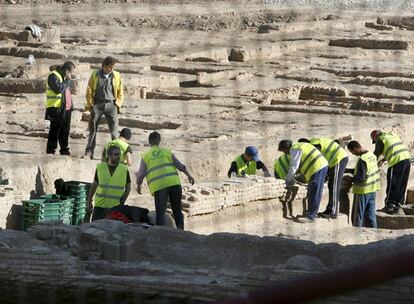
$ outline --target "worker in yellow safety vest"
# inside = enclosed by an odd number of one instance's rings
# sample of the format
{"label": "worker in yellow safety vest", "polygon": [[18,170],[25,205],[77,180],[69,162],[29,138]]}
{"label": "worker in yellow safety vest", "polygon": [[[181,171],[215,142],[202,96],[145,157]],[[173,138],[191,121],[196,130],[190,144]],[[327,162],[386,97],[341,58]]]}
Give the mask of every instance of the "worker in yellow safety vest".
{"label": "worker in yellow safety vest", "polygon": [[353,185],[354,200],[352,214],[353,222],[354,226],[375,228],[377,227],[376,214],[376,193],[380,188],[380,175],[376,156],[362,147],[357,141],[352,141],[348,143],[348,148],[351,153],[359,157],[359,159],[354,169],[348,169],[353,172],[353,177],[349,179]]}
{"label": "worker in yellow safety vest", "polygon": [[115,146],[110,146],[107,151],[108,157],[108,161],[99,163],[96,168],[94,181],[91,186],[90,192],[88,198],[87,208],[89,212],[93,212],[92,221],[105,218],[110,209],[120,205],[124,205],[130,193],[131,187],[131,180],[128,168],[125,164],[120,163],[121,152],[119,147]]}
{"label": "worker in yellow safety vest", "polygon": [[104,148],[102,155],[102,162],[103,162],[107,161],[108,157],[107,152],[108,148],[112,146],[117,146],[120,148],[121,152],[120,162],[129,166],[133,165],[132,164],[132,151],[129,142],[132,136],[132,132],[129,128],[125,128],[121,130],[119,138],[118,138],[107,143]]}
{"label": "worker in yellow safety vest", "polygon": [[285,179],[288,173],[288,171],[290,167],[290,160],[291,158],[289,154],[282,154],[274,163],[274,177],[277,179]]}
{"label": "worker in yellow safety vest", "polygon": [[307,217],[302,221],[304,222],[312,223],[317,216],[320,203],[322,196],[324,184],[328,169],[328,163],[319,150],[309,143],[298,142],[294,144],[289,140],[281,140],[279,144],[278,150],[286,154],[290,155],[291,158],[288,172],[285,178],[286,186],[289,188],[295,184],[295,175],[298,170],[305,178],[308,184],[308,206]]}
{"label": "worker in yellow safety vest", "polygon": [[319,150],[328,162],[328,180],[329,200],[325,211],[319,214],[319,216],[327,218],[336,218],[339,211],[339,200],[342,181],[349,159],[346,151],[334,140],[323,137],[316,137],[309,140],[305,138],[300,139],[299,142],[306,142],[311,144]]}
{"label": "worker in yellow safety vest", "polygon": [[70,90],[71,82],[71,75],[75,70],[75,66],[72,62],[68,61],[52,70],[49,74],[46,83],[46,99],[45,103],[46,111],[45,119],[50,121],[50,126],[47,143],[46,154],[55,154],[59,142],[61,155],[70,155],[69,144],[69,138],[71,119],[71,113],[73,109],[72,99]]}
{"label": "worker in yellow safety vest", "polygon": [[88,84],[86,94],[86,102],[85,111],[90,111],[89,124],[89,133],[87,147],[86,145],[84,158],[88,156],[92,159],[94,158],[94,152],[96,145],[96,137],[100,118],[104,115],[110,131],[112,140],[116,139],[118,135],[118,115],[123,104],[124,93],[123,92],[123,84],[120,72],[114,70],[115,65],[118,61],[114,58],[109,56],[104,59],[102,64],[102,68],[97,70],[92,71]]}
{"label": "worker in yellow safety vest", "polygon": [[181,182],[178,171],[183,172],[188,178],[190,184],[194,184],[194,179],[190,174],[186,168],[175,156],[169,149],[160,147],[161,135],[157,132],[152,132],[149,136],[148,140],[151,148],[142,154],[140,166],[137,176],[137,192],[141,195],[141,188],[144,178],[146,179],[149,191],[154,197],[156,212],[156,225],[165,225],[165,215],[168,199],[173,212],[174,220],[178,229],[184,229],[184,219],[182,213],[182,191]]}
{"label": "worker in yellow safety vest", "polygon": [[247,146],[244,153],[235,158],[235,159],[231,164],[230,168],[228,171],[228,177],[230,178],[233,174],[237,176],[256,175],[257,170],[263,170],[265,177],[270,177],[269,171],[263,162],[259,159],[259,153],[257,148],[253,146]]}
{"label": "worker in yellow safety vest", "polygon": [[387,185],[385,203],[385,207],[381,210],[389,214],[397,213],[400,207],[405,204],[405,199],[407,186],[410,173],[411,161],[411,155],[406,146],[402,141],[399,136],[389,132],[384,132],[380,130],[373,130],[371,134],[372,143],[375,144],[375,149],[374,153],[379,160],[378,164],[380,168],[384,162],[388,162],[387,179]]}

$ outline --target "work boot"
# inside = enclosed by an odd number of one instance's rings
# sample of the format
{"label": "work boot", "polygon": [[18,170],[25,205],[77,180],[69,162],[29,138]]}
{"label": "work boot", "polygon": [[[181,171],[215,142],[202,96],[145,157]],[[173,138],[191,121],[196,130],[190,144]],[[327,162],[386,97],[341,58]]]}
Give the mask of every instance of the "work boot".
{"label": "work boot", "polygon": [[329,219],[336,219],[337,217],[336,215],[331,212],[327,210],[323,211],[325,212],[318,213],[318,217]]}
{"label": "work boot", "polygon": [[65,151],[61,151],[60,154],[61,155],[68,156],[72,155],[71,154],[69,150],[63,150]]}
{"label": "work boot", "polygon": [[46,154],[53,155],[55,154],[55,151],[47,151]]}
{"label": "work boot", "polygon": [[309,217],[307,217],[300,219],[299,222],[302,223],[306,224],[309,223],[314,223],[315,221],[315,220]]}
{"label": "work boot", "polygon": [[393,204],[387,204],[381,209],[377,211],[379,211],[389,214],[394,214],[396,210],[396,206]]}

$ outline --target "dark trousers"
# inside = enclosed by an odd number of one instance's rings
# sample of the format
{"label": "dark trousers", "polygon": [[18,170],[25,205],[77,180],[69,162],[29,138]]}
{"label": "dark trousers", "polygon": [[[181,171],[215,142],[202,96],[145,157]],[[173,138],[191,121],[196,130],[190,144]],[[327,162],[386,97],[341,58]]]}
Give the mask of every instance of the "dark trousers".
{"label": "dark trousers", "polygon": [[165,225],[165,214],[167,206],[167,202],[169,199],[171,206],[175,222],[178,229],[184,229],[184,218],[183,218],[181,202],[182,198],[182,189],[181,185],[175,185],[177,186],[172,186],[155,192],[154,195],[156,211],[156,225],[161,225],[161,226]]}
{"label": "dark trousers", "polygon": [[317,217],[317,215],[322,197],[324,184],[328,170],[328,167],[324,167],[313,175],[310,180],[308,184],[308,208],[307,217],[313,219]]}
{"label": "dark trousers", "polygon": [[105,218],[108,213],[109,213],[111,209],[110,208],[94,207],[92,217],[92,221],[103,219]]}
{"label": "dark trousers", "polygon": [[60,153],[64,153],[69,151],[69,145],[68,147],[69,141],[70,130],[71,118],[71,112],[69,111],[58,117],[55,118],[50,121],[50,128],[48,136],[47,147],[47,153],[55,153],[59,141],[60,149]]}
{"label": "dark trousers", "polygon": [[326,213],[334,215],[337,215],[339,211],[339,203],[340,191],[343,177],[349,160],[347,156],[334,166],[328,169],[328,181],[329,197],[329,201],[326,209]]}
{"label": "dark trousers", "polygon": [[387,207],[395,207],[399,204],[403,205],[405,202],[405,196],[409,177],[411,164],[409,159],[401,161],[392,167],[388,169],[387,174],[387,186],[385,203]]}
{"label": "dark trousers", "polygon": [[376,194],[374,191],[373,193],[363,194],[354,195],[354,200],[352,213],[353,215],[353,222],[354,226],[359,227],[377,228],[376,213]]}
{"label": "dark trousers", "polygon": [[103,103],[95,105],[91,111],[89,121],[89,133],[88,142],[85,151],[88,152],[94,152],[96,145],[96,137],[98,130],[100,120],[102,116],[105,116],[111,135],[112,140],[118,138],[118,116],[117,107],[114,103],[110,102],[111,103]]}

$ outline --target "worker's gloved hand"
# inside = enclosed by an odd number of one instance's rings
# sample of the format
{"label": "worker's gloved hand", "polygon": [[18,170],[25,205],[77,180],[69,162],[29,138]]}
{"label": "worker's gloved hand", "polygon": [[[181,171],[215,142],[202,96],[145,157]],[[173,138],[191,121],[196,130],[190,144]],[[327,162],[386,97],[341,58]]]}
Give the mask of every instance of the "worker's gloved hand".
{"label": "worker's gloved hand", "polygon": [[190,175],[189,174],[188,179],[190,184],[193,185],[194,185],[195,181],[193,177]]}
{"label": "worker's gloved hand", "polygon": [[138,185],[137,188],[137,192],[138,194],[142,194],[141,191],[141,185]]}

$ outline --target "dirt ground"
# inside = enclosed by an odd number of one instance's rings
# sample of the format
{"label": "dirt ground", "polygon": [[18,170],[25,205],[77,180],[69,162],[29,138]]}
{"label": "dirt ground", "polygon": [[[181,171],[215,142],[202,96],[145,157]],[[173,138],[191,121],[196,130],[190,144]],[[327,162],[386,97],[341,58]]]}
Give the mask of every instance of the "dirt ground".
{"label": "dirt ground", "polygon": [[[119,59],[118,69],[122,74],[125,86],[125,103],[120,116],[120,127],[132,127],[133,175],[137,170],[141,154],[147,147],[147,136],[153,130],[159,130],[163,137],[163,145],[172,149],[179,159],[186,164],[198,183],[224,181],[230,162],[249,145],[257,145],[262,159],[270,169],[277,155],[278,140],[327,135],[332,138],[357,139],[372,151],[369,134],[373,128],[396,131],[412,150],[413,146],[414,80],[412,56],[413,22],[409,11],[397,14],[368,11],[348,11],[265,5],[258,1],[230,1],[176,3],[171,1],[158,3],[152,1],[145,3],[96,3],[66,5],[56,4],[1,4],[0,42],[0,173],[26,194],[33,196],[53,191],[53,181],[57,178],[91,181],[97,161],[81,160],[86,145],[88,113],[84,112],[86,84],[92,68],[98,68],[103,58],[110,55]],[[44,119],[44,81],[50,66],[72,59],[78,66],[75,76],[77,83],[70,144],[72,157],[45,156],[48,123]],[[33,22],[44,28],[53,27],[60,32],[60,41],[26,42],[17,40],[9,33],[18,33]],[[234,232],[268,235],[284,234],[291,237],[318,240],[313,229],[304,235],[301,224],[287,222],[283,229],[264,233],[251,228]],[[139,196],[134,190],[128,203],[154,209],[150,195]],[[107,125],[102,123],[98,137],[96,155],[100,154],[109,137]],[[321,241],[342,241],[342,237],[330,232]],[[36,65],[28,66],[26,62],[29,53],[36,57]],[[381,208],[384,190],[377,202]]]}

